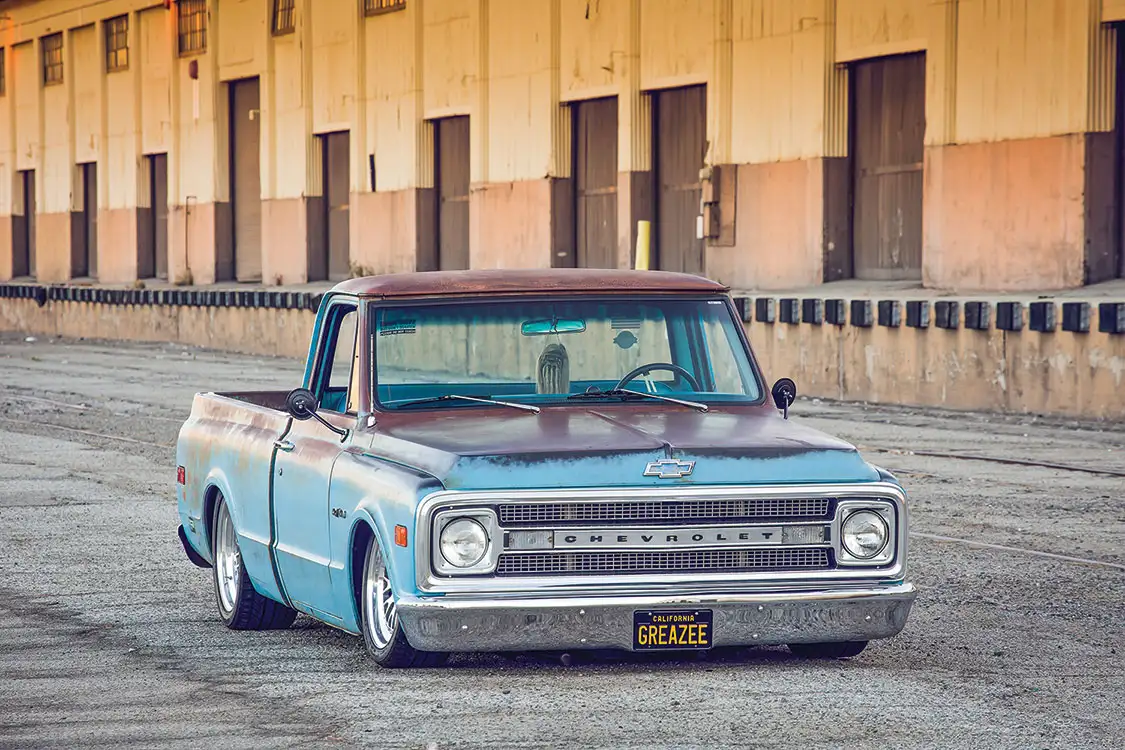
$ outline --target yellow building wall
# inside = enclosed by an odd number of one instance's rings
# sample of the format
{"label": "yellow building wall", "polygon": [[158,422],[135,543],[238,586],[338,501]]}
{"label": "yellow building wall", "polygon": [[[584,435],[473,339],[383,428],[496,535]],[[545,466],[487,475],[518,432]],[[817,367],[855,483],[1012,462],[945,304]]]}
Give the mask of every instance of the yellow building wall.
{"label": "yellow building wall", "polygon": [[375,160],[376,188],[379,192],[407,189],[415,185],[419,135],[421,76],[422,72],[417,65],[423,29],[418,3],[408,3],[404,11],[379,15],[363,20],[365,50],[365,84],[367,141]]}
{"label": "yellow building wall", "polygon": [[42,159],[40,169],[36,176],[38,195],[37,211],[42,214],[62,213],[71,211],[71,189],[73,168],[70,131],[72,114],[70,103],[68,78],[74,74],[74,66],[65,64],[70,56],[66,43],[68,34],[64,34],[64,83],[43,87],[42,92],[43,119],[41,125],[41,143]]}
{"label": "yellow building wall", "polygon": [[107,101],[106,124],[106,162],[100,167],[108,189],[107,199],[103,208],[112,210],[138,206],[139,131],[139,105],[136,95],[136,84],[137,66],[131,66],[128,70],[111,73],[104,77]]}
{"label": "yellow building wall", "polygon": [[1089,124],[1091,24],[1097,7],[1091,3],[1068,0],[961,0],[958,7],[956,118],[956,141],[961,143],[1055,136],[1086,131]]}
{"label": "yellow building wall", "polygon": [[[216,71],[204,55],[188,58],[178,58],[174,67],[180,93],[179,101],[174,103],[175,110],[174,137],[177,147],[171,161],[176,163],[178,200],[183,201],[191,196],[200,204],[226,200],[228,190],[216,176],[219,161],[216,125],[217,110],[221,108],[224,117],[227,109],[215,84]],[[198,80],[192,80],[189,75],[189,62],[198,59]]]}
{"label": "yellow building wall", "polygon": [[30,170],[39,168],[41,143],[40,120],[40,91],[39,82],[41,74],[37,62],[37,47],[32,41],[12,47],[12,66],[9,83],[13,89],[10,95],[15,99],[15,170]]}
{"label": "yellow building wall", "polygon": [[837,0],[836,59],[840,62],[926,50],[932,29],[932,9],[958,0]]}
{"label": "yellow building wall", "polygon": [[[216,29],[216,53],[218,58],[219,78],[224,81],[262,75],[266,67],[266,45],[269,35],[268,14],[271,3],[260,0],[221,0],[213,5],[218,13],[213,11],[211,18],[212,28]],[[319,0],[318,4],[329,4],[324,0]]]}
{"label": "yellow building wall", "polygon": [[[145,201],[143,154],[169,152],[169,194],[173,205],[229,200],[226,151],[227,81],[256,75],[262,78],[262,198],[296,198],[320,194],[320,163],[313,134],[347,130],[352,134],[352,190],[368,191],[367,154],[374,154],[377,190],[396,191],[429,184],[433,150],[427,119],[470,114],[473,183],[517,182],[567,174],[570,159],[567,114],[559,103],[604,96],[619,96],[618,170],[649,168],[649,112],[640,91],[707,83],[711,163],[763,164],[846,155],[846,65],[871,57],[914,52],[926,53],[926,142],[929,146],[1056,136],[1111,128],[1113,34],[1101,22],[1125,18],[1125,0],[407,0],[405,10],[363,18],[360,0],[297,0],[297,32],[275,37],[270,32],[270,0],[210,0],[207,53],[189,58],[177,55],[175,15],[156,0],[40,0],[6,5],[11,22],[0,30],[7,57],[7,93],[0,102],[0,197],[0,211],[9,210],[15,170],[36,169],[41,212],[59,212],[73,207],[74,162],[98,161],[104,209],[129,208]],[[108,75],[104,72],[102,21],[129,12],[130,69]],[[61,29],[67,36],[65,85],[43,88],[37,39]],[[197,82],[186,73],[193,60],[199,64]]]}
{"label": "yellow building wall", "polygon": [[273,144],[273,148],[268,151],[271,168],[269,175],[263,182],[263,197],[281,199],[299,198],[308,194],[307,149],[300,146],[309,142],[309,125],[311,121],[304,83],[309,76],[305,64],[304,27],[297,32],[274,38],[272,43],[273,63],[273,75],[262,81],[263,108],[272,105],[272,111],[264,112],[262,138],[264,144]]}
{"label": "yellow building wall", "polygon": [[[13,211],[12,196],[15,178],[14,169],[15,154],[13,125],[14,121],[14,98],[9,87],[4,96],[0,96],[0,217],[11,215]],[[6,48],[3,51],[7,70],[11,71],[12,58],[10,49]],[[8,266],[0,256],[0,270]],[[6,247],[4,239],[0,237],[0,248]]]}
{"label": "yellow building wall", "polygon": [[825,100],[831,63],[828,58],[832,31],[829,3],[824,0],[735,0],[732,17],[732,64],[731,109],[732,123],[731,162],[741,164],[806,159],[821,156],[824,150]]}
{"label": "yellow building wall", "polygon": [[130,34],[139,46],[139,54],[135,54],[143,72],[141,79],[142,151],[146,154],[167,153],[171,147],[172,123],[172,100],[171,93],[176,35],[174,15],[159,8],[143,11],[135,16],[139,27]]}
{"label": "yellow building wall", "polygon": [[556,102],[552,102],[552,2],[527,2],[523,0],[490,0],[488,7],[488,159],[488,181],[501,182],[544,178],[550,173],[554,129],[557,121]]}
{"label": "yellow building wall", "polygon": [[640,30],[641,86],[647,90],[682,86],[707,82],[711,77],[714,33],[714,12],[716,0],[644,0],[641,6]]}
{"label": "yellow building wall", "polygon": [[354,49],[356,32],[359,27],[359,4],[350,0],[314,0],[315,14],[311,17],[312,43],[312,86],[313,126],[315,134],[350,130],[352,125],[350,104],[354,101],[356,88],[355,79],[356,70]]}
{"label": "yellow building wall", "polygon": [[101,84],[103,76],[99,62],[98,27],[91,25],[74,30],[71,35],[73,67],[75,160],[79,163],[96,162],[99,158],[101,143],[102,88]]}
{"label": "yellow building wall", "polygon": [[423,56],[424,117],[428,119],[453,115],[472,114],[480,71],[480,7],[483,0],[442,0],[442,2],[422,2],[424,31]]}
{"label": "yellow building wall", "polygon": [[1101,0],[1101,4],[1102,22],[1112,22],[1125,21],[1125,0]]}
{"label": "yellow building wall", "polygon": [[581,100],[620,94],[628,78],[631,63],[629,34],[631,5],[639,0],[624,0],[596,2],[592,3],[587,0],[559,0],[560,96],[563,100]]}

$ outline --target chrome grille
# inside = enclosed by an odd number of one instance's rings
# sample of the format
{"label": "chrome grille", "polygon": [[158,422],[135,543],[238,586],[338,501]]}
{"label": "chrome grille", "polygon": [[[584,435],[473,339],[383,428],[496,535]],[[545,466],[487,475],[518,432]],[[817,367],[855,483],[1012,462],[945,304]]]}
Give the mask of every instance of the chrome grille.
{"label": "chrome grille", "polygon": [[558,502],[523,504],[500,504],[499,509],[500,524],[507,526],[524,524],[565,523],[641,523],[673,520],[685,523],[771,519],[793,519],[830,518],[832,498],[748,498],[657,501]]}
{"label": "chrome grille", "polygon": [[500,554],[496,574],[500,576],[518,576],[564,574],[620,574],[658,572],[702,571],[711,572],[731,572],[755,570],[796,570],[827,569],[830,565],[829,551],[824,548],[664,551],[564,552],[521,554]]}

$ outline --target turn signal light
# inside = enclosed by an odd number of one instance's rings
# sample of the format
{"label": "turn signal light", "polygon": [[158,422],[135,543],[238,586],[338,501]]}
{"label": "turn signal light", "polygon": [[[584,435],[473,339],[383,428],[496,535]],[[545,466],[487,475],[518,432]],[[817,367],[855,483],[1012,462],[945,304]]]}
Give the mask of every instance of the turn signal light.
{"label": "turn signal light", "polygon": [[400,525],[396,525],[394,532],[395,543],[397,546],[406,547],[408,546],[408,536],[407,527]]}

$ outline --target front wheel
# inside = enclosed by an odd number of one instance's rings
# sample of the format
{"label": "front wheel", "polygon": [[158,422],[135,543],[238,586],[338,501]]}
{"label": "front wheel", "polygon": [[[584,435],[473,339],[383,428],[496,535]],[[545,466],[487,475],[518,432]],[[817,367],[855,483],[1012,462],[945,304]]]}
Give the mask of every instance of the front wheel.
{"label": "front wheel", "polygon": [[220,617],[228,628],[239,630],[287,629],[297,616],[296,611],[257,592],[243,566],[234,525],[224,498],[220,495],[216,501],[211,529],[213,579]]}
{"label": "front wheel", "polygon": [[361,594],[362,599],[361,614],[364,640],[368,652],[380,666],[390,668],[438,666],[447,659],[448,654],[442,653],[418,651],[409,644],[398,621],[394,593],[380,546],[373,536],[368,541],[365,556]]}
{"label": "front wheel", "polygon": [[796,643],[788,645],[789,650],[796,656],[807,659],[837,659],[855,657],[866,648],[868,641],[850,641],[848,642],[814,643]]}

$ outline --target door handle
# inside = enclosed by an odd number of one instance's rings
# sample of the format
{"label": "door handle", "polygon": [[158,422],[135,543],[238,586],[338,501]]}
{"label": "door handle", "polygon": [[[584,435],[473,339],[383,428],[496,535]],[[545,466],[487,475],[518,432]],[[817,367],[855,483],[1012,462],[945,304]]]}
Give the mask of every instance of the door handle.
{"label": "door handle", "polygon": [[277,449],[281,451],[287,452],[291,452],[294,448],[294,443],[288,440],[277,440],[274,444]]}

